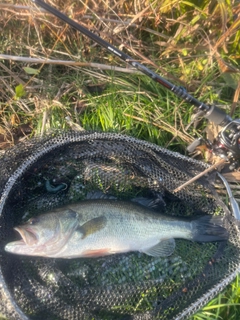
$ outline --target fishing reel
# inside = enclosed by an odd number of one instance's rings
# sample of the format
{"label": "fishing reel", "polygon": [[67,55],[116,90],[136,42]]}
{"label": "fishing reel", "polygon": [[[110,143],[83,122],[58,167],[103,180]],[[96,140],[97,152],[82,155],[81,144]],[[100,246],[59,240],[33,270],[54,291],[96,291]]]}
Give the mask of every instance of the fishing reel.
{"label": "fishing reel", "polygon": [[205,145],[207,149],[215,155],[221,158],[225,158],[229,160],[230,164],[229,169],[231,170],[235,169],[238,164],[238,160],[240,159],[240,119],[236,119],[234,120],[229,116],[222,110],[215,106],[212,106],[208,112],[203,116],[215,124],[224,127],[218,134],[216,138],[212,141],[205,139],[201,138],[194,140],[187,148],[188,153],[193,153],[195,149],[201,145]]}
{"label": "fishing reel", "polygon": [[219,133],[213,146],[213,151],[217,153],[225,155],[229,157],[240,158],[240,119],[235,119],[237,120],[233,120],[223,128],[223,130]]}

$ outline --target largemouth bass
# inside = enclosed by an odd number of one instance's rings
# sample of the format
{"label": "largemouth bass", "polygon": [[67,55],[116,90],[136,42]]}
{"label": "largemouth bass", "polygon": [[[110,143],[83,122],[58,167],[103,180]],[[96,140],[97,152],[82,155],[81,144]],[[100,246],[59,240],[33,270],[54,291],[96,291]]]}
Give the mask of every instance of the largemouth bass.
{"label": "largemouth bass", "polygon": [[46,213],[30,219],[26,224],[14,228],[21,236],[21,240],[8,243],[5,247],[6,251],[16,254],[47,257],[62,258],[95,257],[132,251],[139,251],[151,256],[169,256],[174,252],[175,246],[175,242],[174,238],[180,238],[200,242],[206,242],[226,240],[228,238],[228,234],[225,228],[221,226],[222,222],[222,217],[207,215],[194,220],[189,220],[171,216],[166,216],[155,213],[151,210],[135,203],[113,200],[90,200],[81,202],[74,204],[70,204],[60,208],[54,209]]}

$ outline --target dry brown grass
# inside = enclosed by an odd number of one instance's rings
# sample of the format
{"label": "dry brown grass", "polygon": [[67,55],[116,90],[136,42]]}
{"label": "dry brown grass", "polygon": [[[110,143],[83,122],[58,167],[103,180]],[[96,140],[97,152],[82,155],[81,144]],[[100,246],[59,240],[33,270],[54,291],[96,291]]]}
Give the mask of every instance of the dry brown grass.
{"label": "dry brown grass", "polygon": [[[236,65],[240,58],[239,38],[240,14],[240,7],[237,2],[230,5],[224,2],[210,2],[197,7],[192,1],[192,6],[178,0],[142,0],[124,1],[119,0],[75,1],[65,1],[58,0],[48,2],[106,40],[123,50],[149,67],[155,69],[173,82],[184,86],[189,90],[210,100],[208,93],[210,87],[216,94],[222,91],[224,81],[217,86],[219,74],[233,77],[231,72],[222,68],[228,62],[235,69],[233,82],[239,92],[239,71]],[[5,54],[4,59],[0,57],[0,148],[4,148],[29,135],[42,132],[46,129],[49,113],[52,108],[59,108],[61,115],[72,116],[71,104],[75,107],[80,104],[82,98],[87,99],[79,85],[108,81],[104,69],[110,66],[119,66],[122,77],[127,72],[133,72],[122,62],[79,33],[73,30],[57,18],[39,9],[30,0],[14,1],[7,0],[0,4],[1,53]],[[183,124],[185,120],[179,114],[174,117],[180,119],[177,123],[159,124],[152,113],[148,121],[161,125],[163,130],[179,132],[187,139]],[[35,75],[27,73],[24,67],[30,67],[38,71]],[[65,99],[66,95],[71,95],[70,108],[66,108]],[[234,110],[237,110],[239,93],[234,98]],[[21,57],[38,59],[33,61],[29,60],[21,61]],[[50,63],[42,62],[47,59],[55,60]]]}

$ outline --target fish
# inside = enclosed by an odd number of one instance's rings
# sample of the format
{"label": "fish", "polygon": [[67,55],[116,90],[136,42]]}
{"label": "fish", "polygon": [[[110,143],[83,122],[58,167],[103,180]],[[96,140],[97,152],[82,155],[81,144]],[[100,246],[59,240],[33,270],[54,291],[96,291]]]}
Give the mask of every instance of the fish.
{"label": "fish", "polygon": [[228,239],[228,232],[223,226],[222,216],[204,215],[190,220],[186,218],[164,215],[156,212],[139,204],[128,201],[102,199],[98,200],[94,200],[86,200],[76,203],[63,206],[31,218],[24,224],[13,228],[21,235],[21,240],[14,241],[6,244],[5,251],[14,254],[55,258],[63,258],[68,259],[86,257],[92,258],[97,257],[134,251],[142,252],[150,256],[159,257],[166,257],[172,255],[175,249],[175,239],[179,238],[199,242],[207,242],[224,241]]}

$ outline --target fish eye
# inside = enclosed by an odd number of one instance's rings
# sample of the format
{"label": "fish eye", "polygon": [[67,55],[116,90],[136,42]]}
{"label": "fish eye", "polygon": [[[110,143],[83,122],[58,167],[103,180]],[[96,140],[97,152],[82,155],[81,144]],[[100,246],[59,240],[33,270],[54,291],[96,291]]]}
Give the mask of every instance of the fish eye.
{"label": "fish eye", "polygon": [[37,218],[32,218],[28,220],[28,224],[33,225],[34,225],[39,222],[39,219]]}

